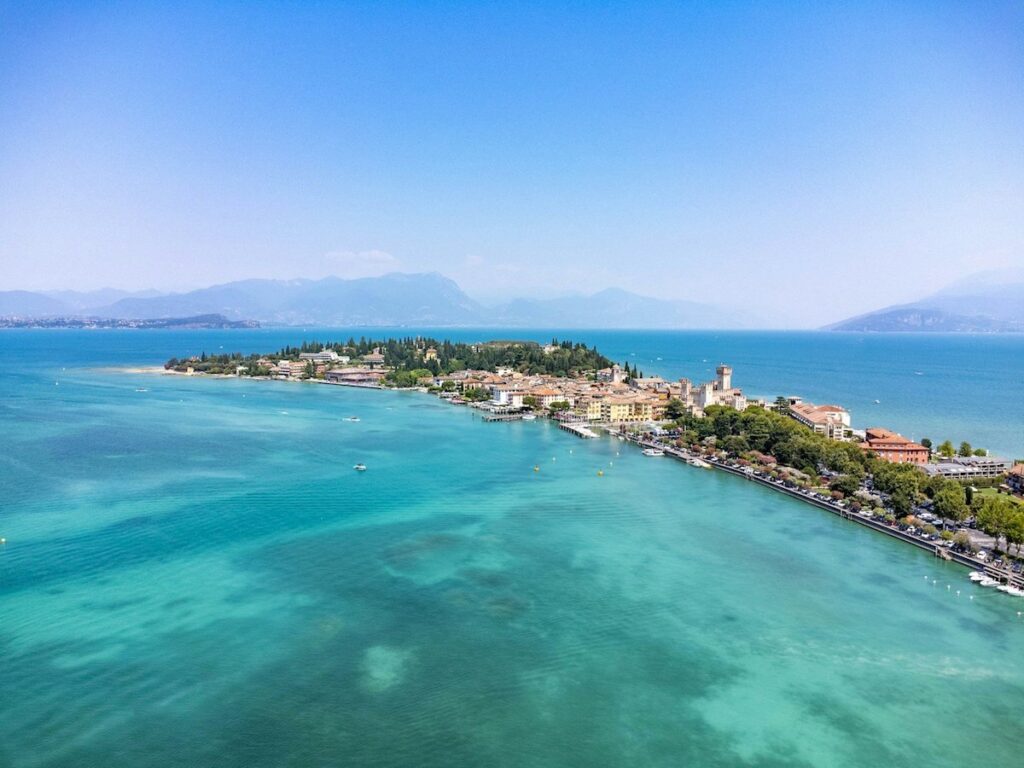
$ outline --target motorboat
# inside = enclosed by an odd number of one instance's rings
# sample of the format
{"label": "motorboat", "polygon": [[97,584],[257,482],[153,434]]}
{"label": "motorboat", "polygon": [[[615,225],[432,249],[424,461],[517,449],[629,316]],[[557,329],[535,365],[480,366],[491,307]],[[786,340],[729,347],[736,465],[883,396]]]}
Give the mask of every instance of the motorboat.
{"label": "motorboat", "polygon": [[366,471],[367,468],[365,464],[361,463],[356,463],[353,468],[354,470],[362,472],[362,471]]}
{"label": "motorboat", "polygon": [[522,416],[522,420],[531,421],[535,420],[537,418],[535,414],[525,414]]}
{"label": "motorboat", "polygon": [[353,416],[352,417],[348,417],[344,420],[346,421],[353,422],[359,422],[360,418],[357,416]]}
{"label": "motorboat", "polygon": [[998,587],[1000,584],[1000,582],[987,576],[977,582],[979,586],[986,587]]}
{"label": "motorboat", "polygon": [[647,448],[642,451],[643,455],[651,457],[660,457],[664,456],[664,452],[662,450],[651,448]]}
{"label": "motorboat", "polygon": [[977,571],[973,571],[969,573],[969,579],[973,582],[979,582],[986,578],[986,575],[982,572]]}

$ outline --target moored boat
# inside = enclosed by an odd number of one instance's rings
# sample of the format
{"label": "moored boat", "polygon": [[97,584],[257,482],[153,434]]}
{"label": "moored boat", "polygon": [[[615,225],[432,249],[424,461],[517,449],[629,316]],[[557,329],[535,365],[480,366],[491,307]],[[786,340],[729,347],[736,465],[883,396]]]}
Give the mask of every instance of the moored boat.
{"label": "moored boat", "polygon": [[650,457],[659,457],[664,456],[664,452],[662,450],[651,448],[647,448],[642,451],[643,455]]}

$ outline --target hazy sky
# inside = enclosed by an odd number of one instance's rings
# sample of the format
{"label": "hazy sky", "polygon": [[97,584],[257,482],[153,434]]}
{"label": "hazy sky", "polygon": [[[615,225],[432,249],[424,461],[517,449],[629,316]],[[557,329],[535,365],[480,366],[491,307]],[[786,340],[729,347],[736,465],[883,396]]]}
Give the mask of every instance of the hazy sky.
{"label": "hazy sky", "polygon": [[595,290],[614,285],[649,295],[732,303],[758,312],[774,323],[815,324],[924,294],[966,273],[1024,264],[1024,6],[1021,2],[601,4],[516,3],[501,11],[478,3],[71,3],[51,5],[0,2],[0,288],[188,288],[244,277],[364,276],[394,271],[442,271],[479,299]]}

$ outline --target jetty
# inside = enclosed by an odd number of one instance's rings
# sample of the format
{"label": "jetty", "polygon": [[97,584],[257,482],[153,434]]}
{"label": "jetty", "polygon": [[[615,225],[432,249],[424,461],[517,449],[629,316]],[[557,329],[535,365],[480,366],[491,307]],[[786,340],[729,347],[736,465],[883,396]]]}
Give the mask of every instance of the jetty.
{"label": "jetty", "polygon": [[506,422],[522,420],[523,418],[523,413],[490,413],[482,417],[485,422]]}
{"label": "jetty", "polygon": [[598,434],[591,430],[588,424],[565,422],[559,422],[559,428],[563,430],[571,433],[578,437],[585,439],[594,439],[598,437]]}

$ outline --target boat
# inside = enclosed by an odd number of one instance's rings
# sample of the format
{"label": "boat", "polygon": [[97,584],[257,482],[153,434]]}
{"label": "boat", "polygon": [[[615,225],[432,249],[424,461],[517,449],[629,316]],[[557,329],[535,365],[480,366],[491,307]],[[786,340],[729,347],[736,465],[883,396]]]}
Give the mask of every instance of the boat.
{"label": "boat", "polygon": [[651,457],[659,457],[664,456],[664,452],[662,450],[651,448],[647,448],[642,451],[643,455]]}
{"label": "boat", "polygon": [[354,465],[353,469],[357,471],[366,471],[367,468],[365,464],[361,463],[358,463]]}
{"label": "boat", "polygon": [[522,420],[531,421],[536,419],[537,418],[535,414],[525,414],[522,416]]}
{"label": "boat", "polygon": [[149,390],[146,388],[136,388],[135,391],[138,392],[146,392]]}
{"label": "boat", "polygon": [[1000,584],[997,586],[997,590],[1011,595],[1018,596],[1024,596],[1024,591],[1017,587],[1010,584]]}
{"label": "boat", "polygon": [[979,586],[986,587],[990,587],[999,586],[1000,582],[987,576],[977,582]]}
{"label": "boat", "polygon": [[344,419],[345,421],[354,422],[359,422],[360,418],[358,416],[354,416],[352,417],[348,417]]}
{"label": "boat", "polygon": [[874,402],[876,404],[880,404],[880,400],[879,399],[875,399]]}
{"label": "boat", "polygon": [[969,579],[973,582],[979,582],[986,578],[985,573],[977,571],[973,571],[969,573]]}
{"label": "boat", "polygon": [[698,458],[691,458],[686,462],[693,466],[705,469],[711,469],[712,467],[710,464]]}

